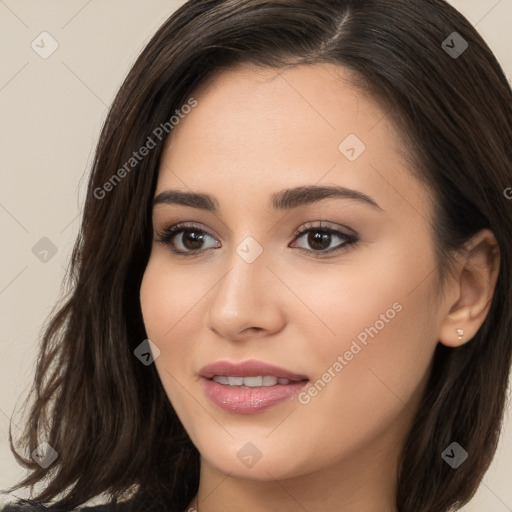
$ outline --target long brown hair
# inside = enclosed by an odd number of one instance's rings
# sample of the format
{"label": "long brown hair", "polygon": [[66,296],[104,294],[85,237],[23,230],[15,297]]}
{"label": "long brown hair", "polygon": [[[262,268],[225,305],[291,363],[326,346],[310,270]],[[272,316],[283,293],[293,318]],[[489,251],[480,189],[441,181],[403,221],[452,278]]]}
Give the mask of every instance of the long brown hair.
{"label": "long brown hair", "polygon": [[[507,79],[491,50],[467,20],[444,0],[189,0],[166,21],[140,54],[117,94],[99,138],[87,192],[82,222],[67,277],[70,290],[45,328],[32,391],[34,396],[24,434],[17,447],[10,432],[11,446],[19,462],[31,473],[12,490],[47,482],[34,501],[51,505],[51,510],[69,510],[104,492],[115,501],[137,490],[142,501],[164,510],[182,511],[197,492],[199,481],[199,456],[169,402],[153,365],[143,366],[132,352],[146,337],[139,300],[139,289],[151,248],[151,208],[161,153],[168,131],[160,138],[153,133],[188,102],[196,87],[214,72],[241,62],[273,67],[330,62],[351,69],[356,83],[384,105],[403,137],[415,163],[413,171],[435,197],[434,239],[440,284],[450,269],[450,256],[483,227],[493,230],[499,244],[501,265],[490,312],[474,339],[456,349],[437,345],[431,376],[401,457],[397,491],[397,507],[400,512],[444,512],[463,505],[473,496],[493,458],[500,435],[512,356],[511,296],[512,242],[512,203],[503,191],[512,186],[512,94]],[[15,450],[31,453],[44,440],[59,454],[48,470]],[[444,462],[440,453],[455,440],[471,455],[456,471]],[[150,136],[156,146],[128,172],[126,164],[147,141]],[[467,44],[460,56],[453,53],[455,37],[460,51]]]}

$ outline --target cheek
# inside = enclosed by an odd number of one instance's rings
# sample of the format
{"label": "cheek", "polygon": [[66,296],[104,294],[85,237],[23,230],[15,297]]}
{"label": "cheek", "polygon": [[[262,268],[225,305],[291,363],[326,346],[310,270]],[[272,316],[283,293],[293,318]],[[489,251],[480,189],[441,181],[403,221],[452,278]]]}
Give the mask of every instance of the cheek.
{"label": "cheek", "polygon": [[[308,356],[312,367],[317,369],[313,386],[301,397],[306,411],[313,417],[326,417],[326,410],[334,428],[325,430],[320,438],[325,450],[339,442],[339,435],[341,431],[350,439],[358,439],[363,444],[385,430],[403,413],[406,417],[414,409],[423,391],[437,341],[432,297],[431,262],[427,259],[409,258],[390,252],[385,260],[389,264],[368,266],[364,273],[353,273],[336,286],[326,281],[323,291],[328,290],[323,299],[322,319],[335,332],[321,338]],[[321,298],[319,294],[315,302],[318,308],[321,304]]]}
{"label": "cheek", "polygon": [[179,415],[185,410],[189,394],[183,391],[183,385],[196,375],[198,360],[201,354],[201,347],[198,343],[204,330],[204,320],[207,295],[216,281],[206,275],[207,269],[200,268],[183,270],[171,264],[166,254],[155,253],[151,256],[142,279],[140,290],[140,302],[147,337],[160,349],[160,355],[155,361],[155,365],[166,393]]}
{"label": "cheek", "polygon": [[[395,350],[408,353],[414,349],[415,344],[422,348],[421,338],[430,339],[434,335],[435,302],[432,297],[433,257],[428,251],[418,252],[408,244],[393,241],[380,241],[377,248],[356,252],[342,264],[310,273],[297,271],[289,272],[287,283],[303,301],[298,307],[302,308],[302,312],[288,308],[291,325],[302,320],[301,350],[305,352],[312,351],[308,340],[315,339],[314,354],[318,362],[324,364],[335,354],[342,354],[349,349],[353,340],[357,340],[362,348],[381,346],[386,351]],[[304,303],[309,310],[305,312]],[[425,247],[430,242],[425,240]]]}
{"label": "cheek", "polygon": [[[415,316],[422,311],[414,301],[401,301],[402,309],[381,329],[372,330],[373,323],[369,323],[358,333],[365,333],[366,343],[361,342],[362,337],[342,337],[335,343],[330,343],[319,351],[310,351],[308,356],[312,368],[317,369],[311,385],[299,398],[298,412],[293,416],[296,422],[304,426],[303,436],[315,439],[315,449],[310,455],[308,464],[312,466],[325,464],[326,457],[333,464],[341,457],[367,451],[379,439],[388,438],[390,443],[394,443],[409,430],[412,418],[425,387],[433,352],[433,343],[413,327]],[[354,325],[352,331],[359,329]]]}
{"label": "cheek", "polygon": [[[304,397],[304,402],[310,399],[309,407],[313,409],[318,406],[318,414],[327,407],[339,419],[350,410],[350,418],[360,418],[354,424],[364,425],[369,409],[374,416],[381,415],[380,422],[390,421],[410,400],[416,400],[418,388],[422,386],[431,363],[436,344],[435,303],[432,299],[432,261],[427,253],[421,257],[406,252],[405,248],[384,247],[381,255],[370,265],[361,260],[355,265],[350,265],[350,272],[315,277],[315,288],[306,295],[308,286],[314,281],[302,278],[298,295],[308,296],[308,304],[318,315],[322,322],[316,322],[316,334],[311,326],[302,340],[299,350],[308,355],[309,367],[316,370],[314,396]],[[307,340],[317,339],[314,347]]]}
{"label": "cheek", "polygon": [[198,306],[206,291],[201,278],[196,273],[192,280],[188,273],[175,270],[165,261],[165,257],[158,256],[150,258],[143,277],[140,290],[140,300],[142,313],[148,337],[168,346],[175,334],[186,325],[194,315],[193,310]]}
{"label": "cheek", "polygon": [[165,391],[170,401],[179,414],[183,409],[183,399],[187,397],[179,383],[184,381],[184,374],[192,373],[190,335],[184,335],[185,330],[190,334],[190,322],[194,320],[193,308],[204,294],[204,290],[200,286],[200,279],[183,281],[182,273],[170,269],[164,258],[151,256],[142,279],[140,290],[140,300],[143,319],[147,336],[160,350],[160,355],[155,361],[155,365]]}

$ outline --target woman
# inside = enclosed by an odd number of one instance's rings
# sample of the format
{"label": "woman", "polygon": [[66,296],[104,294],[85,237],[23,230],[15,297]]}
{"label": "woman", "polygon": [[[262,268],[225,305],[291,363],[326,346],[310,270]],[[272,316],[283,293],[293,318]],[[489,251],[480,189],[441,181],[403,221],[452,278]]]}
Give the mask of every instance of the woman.
{"label": "woman", "polygon": [[72,293],[46,330],[35,380],[35,399],[20,450],[31,454],[17,459],[32,472],[17,488],[45,481],[45,489],[26,505],[51,510],[72,510],[105,492],[112,504],[94,510],[250,511],[263,510],[443,512],[470,501],[492,460],[499,439],[512,356],[511,311],[512,203],[508,200],[512,165],[512,93],[498,62],[469,22],[442,0],[190,0],[165,22],[138,58],[115,99],[101,135],[88,188],[81,232],[72,256]]}

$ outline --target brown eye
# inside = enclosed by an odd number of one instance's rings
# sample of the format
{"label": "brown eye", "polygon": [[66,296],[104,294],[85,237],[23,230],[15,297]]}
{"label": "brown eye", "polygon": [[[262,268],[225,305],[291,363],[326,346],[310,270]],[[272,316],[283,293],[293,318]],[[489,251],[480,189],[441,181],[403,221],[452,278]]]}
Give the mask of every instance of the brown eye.
{"label": "brown eye", "polygon": [[188,230],[183,230],[181,233],[181,244],[187,249],[192,251],[201,249],[203,241],[205,234],[198,231]]}
{"label": "brown eye", "polygon": [[157,235],[156,242],[169,247],[172,253],[187,255],[187,253],[194,254],[203,250],[205,239],[209,237],[212,238],[210,234],[198,227],[193,225],[179,224],[167,227]]}
{"label": "brown eye", "polygon": [[[324,255],[336,252],[355,245],[359,240],[357,235],[345,233],[339,230],[322,226],[307,226],[297,231],[298,235],[295,240],[302,238],[305,240],[307,247],[300,247],[301,250],[315,257],[320,257]],[[337,239],[343,241],[333,248],[329,248],[332,242]]]}
{"label": "brown eye", "polygon": [[[188,224],[181,223],[166,228],[161,232],[157,234],[156,242],[168,247],[173,254],[187,256],[194,256],[202,253],[209,249],[220,247],[219,243],[209,247],[204,246],[205,242],[208,238],[215,239],[209,233],[197,226]],[[345,233],[339,230],[322,226],[307,226],[297,231],[295,241],[302,238],[306,241],[307,247],[298,247],[301,251],[314,257],[318,257],[337,252],[354,245],[359,241],[357,235]],[[335,239],[342,240],[333,248],[329,248]]]}
{"label": "brown eye", "polygon": [[307,241],[310,247],[314,249],[319,251],[327,249],[330,244],[332,236],[329,232],[325,231],[310,231],[307,237]]}

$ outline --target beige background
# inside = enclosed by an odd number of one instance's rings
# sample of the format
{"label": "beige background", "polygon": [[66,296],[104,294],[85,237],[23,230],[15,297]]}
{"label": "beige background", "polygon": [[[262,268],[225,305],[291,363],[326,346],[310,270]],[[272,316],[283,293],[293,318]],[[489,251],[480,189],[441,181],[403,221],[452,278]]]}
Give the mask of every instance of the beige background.
{"label": "beige background", "polygon": [[[24,474],[10,453],[7,437],[8,420],[15,407],[22,405],[22,393],[26,392],[32,378],[40,329],[59,295],[61,283],[79,225],[79,218],[94,147],[107,109],[131,64],[152,35],[168,15],[184,2],[180,0],[61,0],[0,0],[0,113],[1,125],[0,178],[0,231],[2,240],[0,286],[0,355],[0,487],[4,488],[19,480]],[[512,0],[452,0],[453,4],[468,17],[489,43],[509,76],[512,77]],[[498,452],[475,497],[463,510],[467,512],[512,512],[512,415],[509,411]],[[58,48],[48,59],[42,59],[30,45],[44,30],[58,42]],[[57,248],[57,253],[45,263],[36,258],[31,249],[43,237],[48,237]]]}

